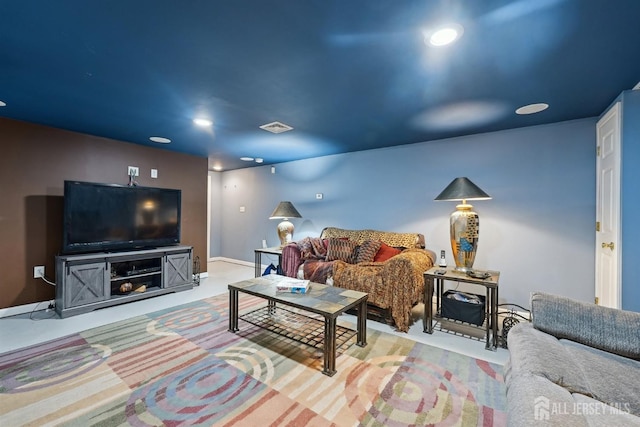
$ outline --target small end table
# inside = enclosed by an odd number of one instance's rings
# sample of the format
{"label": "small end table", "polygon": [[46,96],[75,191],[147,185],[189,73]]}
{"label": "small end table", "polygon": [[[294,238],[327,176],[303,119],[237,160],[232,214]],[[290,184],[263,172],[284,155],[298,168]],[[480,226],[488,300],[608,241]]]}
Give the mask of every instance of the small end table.
{"label": "small end table", "polygon": [[[435,281],[436,301],[436,317],[441,317],[441,305],[445,281],[452,281],[472,284],[486,287],[485,314],[485,349],[496,351],[498,346],[498,318],[498,285],[500,272],[496,271],[486,271],[491,275],[485,279],[477,279],[451,268],[433,267],[423,274],[425,282],[425,290],[424,299],[425,303],[424,316],[424,332],[431,334],[433,333],[433,303],[434,283]],[[435,274],[440,270],[445,270],[444,274]]]}
{"label": "small end table", "polygon": [[259,248],[254,250],[255,254],[255,258],[254,271],[255,277],[260,277],[262,272],[262,266],[261,259],[263,254],[278,255],[278,264],[281,265],[282,257],[282,247],[270,247],[268,248]]}

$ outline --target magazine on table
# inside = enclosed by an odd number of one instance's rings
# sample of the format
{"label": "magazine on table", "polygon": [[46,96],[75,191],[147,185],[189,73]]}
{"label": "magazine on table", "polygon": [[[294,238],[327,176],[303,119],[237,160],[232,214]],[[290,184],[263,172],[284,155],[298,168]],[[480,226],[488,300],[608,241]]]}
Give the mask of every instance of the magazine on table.
{"label": "magazine on table", "polygon": [[310,288],[310,281],[292,278],[289,278],[280,280],[276,283],[276,292],[283,293],[287,292],[292,293],[306,293]]}

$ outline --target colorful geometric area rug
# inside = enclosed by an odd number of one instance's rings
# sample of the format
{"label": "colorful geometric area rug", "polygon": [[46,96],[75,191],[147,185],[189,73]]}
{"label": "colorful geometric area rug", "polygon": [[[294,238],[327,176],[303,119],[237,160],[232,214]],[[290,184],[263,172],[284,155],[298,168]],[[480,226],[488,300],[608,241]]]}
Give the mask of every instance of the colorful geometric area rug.
{"label": "colorful geometric area rug", "polygon": [[[401,337],[368,329],[367,346],[344,345],[336,358],[336,373],[332,378],[322,374],[322,351],[239,321],[239,333],[228,332],[228,295],[215,297],[121,321],[43,344],[0,355],[0,425],[10,427],[25,425],[118,426],[496,426],[506,425],[506,399],[501,366],[426,345]],[[240,294],[240,313],[262,306],[266,301]]]}

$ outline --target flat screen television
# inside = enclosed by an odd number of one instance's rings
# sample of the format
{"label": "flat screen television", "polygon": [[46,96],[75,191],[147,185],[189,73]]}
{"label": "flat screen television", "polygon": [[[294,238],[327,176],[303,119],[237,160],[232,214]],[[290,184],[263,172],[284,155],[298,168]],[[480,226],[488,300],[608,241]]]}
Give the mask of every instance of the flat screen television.
{"label": "flat screen television", "polygon": [[181,205],[181,190],[72,181],[64,181],[64,196],[63,253],[106,252],[118,250],[131,250],[172,245],[180,243]]}

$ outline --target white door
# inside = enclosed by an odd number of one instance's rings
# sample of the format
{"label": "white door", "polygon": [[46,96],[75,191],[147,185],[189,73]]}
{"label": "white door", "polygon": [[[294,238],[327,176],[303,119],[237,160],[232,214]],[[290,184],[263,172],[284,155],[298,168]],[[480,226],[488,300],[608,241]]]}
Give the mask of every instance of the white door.
{"label": "white door", "polygon": [[596,303],[608,307],[621,308],[621,287],[620,219],[620,166],[621,144],[621,103],[617,102],[597,123],[597,144],[598,148],[597,165],[596,233],[595,288]]}

